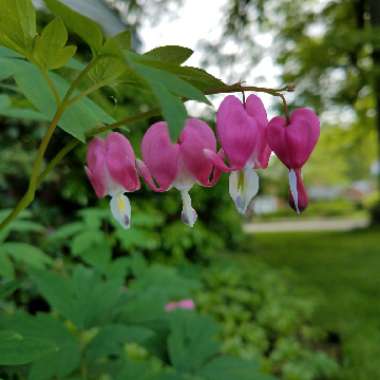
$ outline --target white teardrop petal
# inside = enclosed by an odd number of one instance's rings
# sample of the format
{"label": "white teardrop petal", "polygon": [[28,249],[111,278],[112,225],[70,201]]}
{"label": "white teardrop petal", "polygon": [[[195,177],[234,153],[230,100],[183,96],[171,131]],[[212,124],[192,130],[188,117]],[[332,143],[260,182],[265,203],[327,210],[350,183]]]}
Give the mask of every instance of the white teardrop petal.
{"label": "white teardrop petal", "polygon": [[300,212],[298,204],[298,198],[297,181],[297,177],[295,172],[292,168],[289,172],[289,185],[291,194],[293,199],[297,214],[300,214]]}
{"label": "white teardrop petal", "polygon": [[113,217],[117,220],[122,227],[129,230],[131,223],[131,206],[128,197],[121,193],[111,196],[110,206]]}
{"label": "white teardrop petal", "polygon": [[181,191],[181,199],[182,197],[183,208],[181,214],[181,221],[191,227],[193,227],[197,219],[197,215],[196,211],[192,208],[191,199],[190,195],[188,191]]}
{"label": "white teardrop petal", "polygon": [[229,191],[230,195],[234,202],[238,212],[244,215],[247,211],[250,204],[258,192],[259,188],[259,178],[255,170],[251,167],[247,167],[242,171],[235,171],[230,174],[229,181]]}

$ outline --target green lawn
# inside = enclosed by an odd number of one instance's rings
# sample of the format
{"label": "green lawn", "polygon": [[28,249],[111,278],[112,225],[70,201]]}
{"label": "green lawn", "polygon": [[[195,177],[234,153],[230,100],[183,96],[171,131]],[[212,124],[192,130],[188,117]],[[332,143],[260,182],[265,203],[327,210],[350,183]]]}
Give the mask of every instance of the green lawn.
{"label": "green lawn", "polygon": [[254,253],[273,266],[279,268],[291,268],[293,274],[290,278],[291,284],[298,289],[303,289],[306,294],[311,292],[320,295],[320,305],[315,316],[315,323],[326,329],[339,332],[342,338],[343,367],[340,379],[349,380],[375,380],[380,379],[380,230],[370,230],[345,233],[330,232],[267,234],[263,234],[252,236],[252,245]]}

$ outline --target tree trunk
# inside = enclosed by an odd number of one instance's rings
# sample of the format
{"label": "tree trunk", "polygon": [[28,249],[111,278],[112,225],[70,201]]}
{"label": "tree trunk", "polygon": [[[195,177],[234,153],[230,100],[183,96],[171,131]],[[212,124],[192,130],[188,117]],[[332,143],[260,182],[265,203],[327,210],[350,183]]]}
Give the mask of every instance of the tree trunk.
{"label": "tree trunk", "polygon": [[[380,47],[375,47],[372,54],[373,64],[373,91],[375,100],[376,108],[376,113],[375,120],[377,132],[377,145],[378,149],[377,162],[377,187],[380,194]],[[368,0],[370,19],[371,25],[373,29],[373,33],[380,33],[380,0]],[[373,224],[380,225],[380,199],[372,213],[372,220]]]}

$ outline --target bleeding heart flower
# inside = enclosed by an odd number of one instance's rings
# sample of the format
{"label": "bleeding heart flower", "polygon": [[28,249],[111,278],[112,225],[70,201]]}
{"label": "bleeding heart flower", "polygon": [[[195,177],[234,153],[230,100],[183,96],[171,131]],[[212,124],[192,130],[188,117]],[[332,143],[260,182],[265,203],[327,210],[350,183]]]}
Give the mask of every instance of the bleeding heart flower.
{"label": "bleeding heart flower", "polygon": [[131,206],[128,197],[123,194],[126,192],[132,192],[140,189],[140,183],[137,172],[134,151],[128,139],[120,133],[112,132],[107,136],[106,140],[96,137],[89,143],[87,155],[87,165],[85,168],[87,175],[98,197],[102,198],[108,194],[111,198],[110,207],[114,218],[126,229],[130,227],[131,219]]}
{"label": "bleeding heart flower", "polygon": [[215,168],[211,161],[204,154],[205,148],[215,153],[216,149],[216,139],[210,127],[204,122],[194,118],[187,120],[184,128],[178,140],[178,143],[171,143],[167,125],[165,122],[159,122],[152,125],[145,134],[142,141],[141,148],[143,161],[137,159],[137,166],[140,174],[151,189],[157,192],[164,192],[174,187],[180,191],[183,204],[183,208],[181,216],[184,223],[192,227],[197,219],[197,213],[192,207],[189,192],[193,185],[197,182],[203,186],[208,187],[214,186],[220,177],[221,172]]}
{"label": "bleeding heart flower", "polygon": [[194,310],[195,308],[195,304],[193,300],[191,299],[186,299],[176,302],[172,302],[165,305],[165,310],[168,312],[175,311],[173,310],[179,309],[190,310]]}
{"label": "bleeding heart flower", "polygon": [[289,170],[289,178],[290,196],[289,202],[292,208],[298,213],[302,211],[307,207],[308,199],[306,191],[302,180],[301,169],[309,158],[319,138],[320,132],[320,122],[317,116],[312,110],[305,108],[299,108],[292,113],[288,122],[284,117],[275,117],[269,122],[268,129],[268,142],[271,148]]}
{"label": "bleeding heart flower", "polygon": [[[206,154],[219,170],[226,172],[230,172],[229,187],[230,194],[239,212],[245,214],[252,200],[259,190],[259,178],[255,169],[267,168],[271,152],[266,139],[268,121],[266,111],[261,99],[257,96],[252,94],[247,99],[245,105],[236,97],[231,95],[226,97],[221,104],[217,113],[217,133],[222,149],[222,153],[217,154],[207,149]],[[229,161],[229,167],[224,163],[223,156]]]}

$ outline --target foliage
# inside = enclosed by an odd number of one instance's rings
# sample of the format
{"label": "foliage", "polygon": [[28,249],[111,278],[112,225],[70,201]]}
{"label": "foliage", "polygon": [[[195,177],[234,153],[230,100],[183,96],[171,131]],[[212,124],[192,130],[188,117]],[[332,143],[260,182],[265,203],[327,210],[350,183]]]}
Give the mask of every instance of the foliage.
{"label": "foliage", "polygon": [[276,272],[257,260],[251,260],[248,268],[242,268],[237,265],[213,265],[213,269],[204,271],[205,288],[200,292],[196,298],[201,311],[213,316],[222,323],[222,330],[220,336],[223,343],[223,351],[230,354],[238,355],[242,357],[259,359],[263,367],[271,372],[279,375],[283,380],[298,380],[331,379],[338,373],[337,363],[323,351],[316,348],[323,343],[323,332],[310,323],[312,315],[315,309],[315,303],[305,298],[301,298],[291,292],[286,283]]}
{"label": "foliage", "polygon": [[[188,296],[201,285],[197,280],[181,276],[175,269],[156,265],[148,266],[143,260],[138,263],[133,258],[125,267],[125,271],[111,272],[101,275],[98,270],[78,265],[54,270],[30,269],[30,285],[47,303],[47,312],[38,311],[35,315],[28,314],[20,308],[0,315],[0,374],[5,377],[17,374],[17,378],[39,379],[98,379],[102,378],[123,379],[127,378],[166,379],[197,379],[201,380],[232,379],[268,380],[273,378],[262,374],[256,362],[221,354],[220,346],[215,338],[218,328],[211,319],[191,311],[165,312],[165,304],[172,300]],[[127,288],[123,283],[126,270],[132,277]],[[2,283],[2,289],[7,283]]]}

